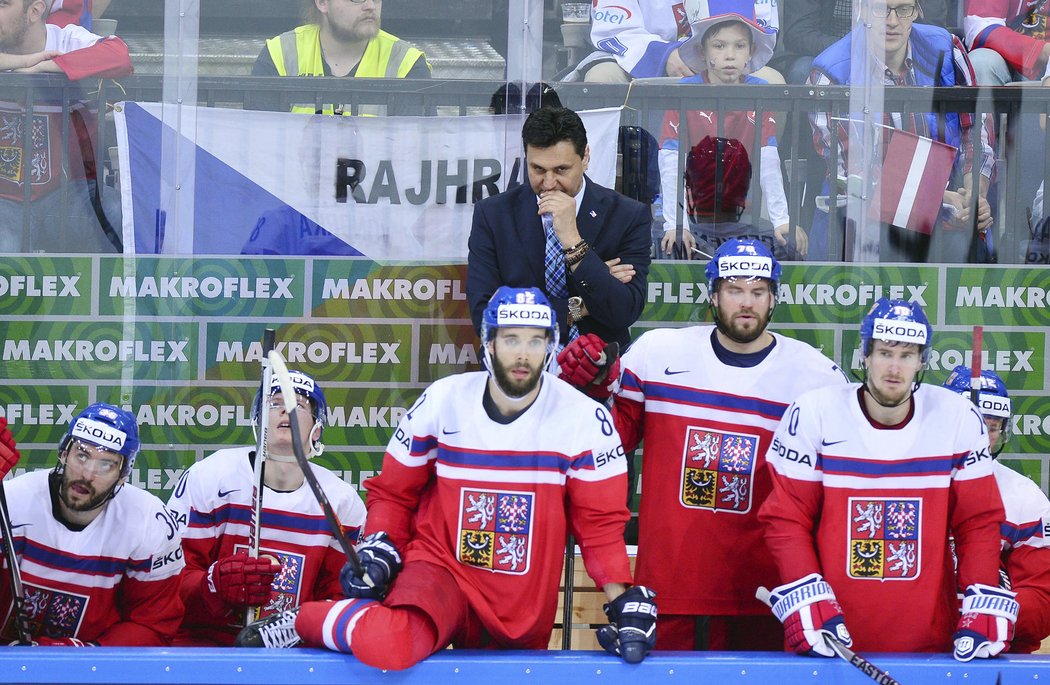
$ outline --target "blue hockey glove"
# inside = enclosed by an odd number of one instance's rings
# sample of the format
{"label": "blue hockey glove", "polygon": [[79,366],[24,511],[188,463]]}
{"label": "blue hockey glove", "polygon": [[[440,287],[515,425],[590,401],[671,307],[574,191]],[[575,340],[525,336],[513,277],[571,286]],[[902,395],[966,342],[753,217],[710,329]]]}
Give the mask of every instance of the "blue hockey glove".
{"label": "blue hockey glove", "polygon": [[655,601],[655,592],[643,586],[635,586],[628,589],[613,601],[604,605],[604,610],[610,622],[596,631],[598,641],[607,652],[621,656],[626,663],[640,663],[654,647],[656,639],[655,629],[657,617],[657,609]]}
{"label": "blue hockey glove", "polygon": [[981,658],[994,657],[1008,648],[1013,636],[1019,608],[1015,592],[980,584],[973,584],[968,587],[964,595],[962,613],[957,630],[953,637],[954,645],[954,657],[960,661],[968,661],[976,657]]}
{"label": "blue hockey glove", "polygon": [[852,647],[852,639],[845,625],[842,611],[830,586],[820,574],[812,573],[792,583],[785,584],[773,589],[770,595],[770,605],[774,614],[784,625],[786,642],[796,653],[808,655],[818,654],[827,657],[835,657],[836,653],[825,643],[824,634],[848,647]]}
{"label": "blue hockey glove", "polygon": [[349,562],[341,569],[340,582],[345,596],[349,598],[362,598],[382,600],[402,567],[402,558],[398,551],[390,541],[385,532],[376,532],[365,537],[356,549],[361,564],[361,574],[355,574],[352,566]]}

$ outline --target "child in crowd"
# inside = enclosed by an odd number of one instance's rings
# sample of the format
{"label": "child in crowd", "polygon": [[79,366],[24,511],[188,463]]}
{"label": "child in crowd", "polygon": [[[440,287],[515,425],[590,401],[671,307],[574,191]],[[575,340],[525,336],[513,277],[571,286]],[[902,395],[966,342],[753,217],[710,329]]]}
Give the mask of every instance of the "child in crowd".
{"label": "child in crowd", "polygon": [[[773,53],[776,39],[776,30],[762,26],[754,19],[754,5],[747,2],[731,2],[732,11],[705,18],[692,25],[692,37],[683,44],[679,51],[682,58],[697,74],[680,80],[681,84],[766,84],[765,80],[752,76],[753,72],[767,63]],[[787,204],[776,141],[776,123],[772,113],[762,112],[760,180],[777,245],[787,246],[791,232]],[[679,181],[677,161],[680,123],[677,110],[665,113],[659,158],[665,228],[660,250],[670,255],[677,237],[676,220]],[[755,111],[687,111],[686,130],[681,138],[687,145],[709,136],[734,139],[742,144],[749,156],[754,154],[756,115]],[[796,254],[804,256],[807,250],[807,236],[801,228],[795,227],[794,238]],[[692,239],[689,231],[683,231],[682,239],[688,256],[694,246],[689,244]],[[719,131],[720,115],[723,120]]]}

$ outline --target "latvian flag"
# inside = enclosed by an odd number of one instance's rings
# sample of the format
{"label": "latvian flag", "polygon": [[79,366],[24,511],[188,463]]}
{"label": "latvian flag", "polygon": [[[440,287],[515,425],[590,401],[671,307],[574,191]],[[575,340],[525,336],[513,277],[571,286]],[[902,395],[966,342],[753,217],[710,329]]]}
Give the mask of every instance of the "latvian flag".
{"label": "latvian flag", "polygon": [[941,208],[943,195],[950,177],[957,151],[953,146],[898,129],[886,129],[891,138],[885,149],[881,182],[880,221],[925,234],[930,235]]}

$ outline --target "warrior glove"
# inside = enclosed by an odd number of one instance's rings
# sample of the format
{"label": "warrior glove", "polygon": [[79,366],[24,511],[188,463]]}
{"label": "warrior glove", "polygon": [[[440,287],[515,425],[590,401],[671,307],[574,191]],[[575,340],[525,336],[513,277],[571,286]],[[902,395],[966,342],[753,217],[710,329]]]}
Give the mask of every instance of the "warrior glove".
{"label": "warrior glove", "polygon": [[643,586],[635,586],[628,589],[613,601],[604,605],[604,610],[609,620],[609,625],[603,626],[596,631],[598,641],[607,652],[621,656],[626,663],[640,663],[655,646],[657,611],[655,600],[656,593],[650,589]]}
{"label": "warrior glove", "polygon": [[384,532],[377,532],[366,536],[356,549],[360,564],[360,573],[355,573],[354,568],[349,562],[343,566],[340,575],[340,582],[345,596],[349,598],[361,598],[382,600],[402,567],[402,557]]}
{"label": "warrior glove", "polygon": [[786,642],[796,653],[808,655],[818,654],[827,657],[835,657],[836,653],[825,641],[825,637],[837,640],[847,647],[852,647],[852,639],[845,625],[841,608],[829,584],[817,573],[813,573],[799,580],[774,588],[770,595],[770,605],[774,614],[784,625]]}
{"label": "warrior glove", "polygon": [[968,587],[964,595],[961,615],[957,630],[953,637],[955,659],[965,662],[975,658],[986,658],[993,657],[1008,649],[1013,636],[1018,615],[1019,605],[1015,598],[1017,594],[1007,590],[980,584],[973,584]]}

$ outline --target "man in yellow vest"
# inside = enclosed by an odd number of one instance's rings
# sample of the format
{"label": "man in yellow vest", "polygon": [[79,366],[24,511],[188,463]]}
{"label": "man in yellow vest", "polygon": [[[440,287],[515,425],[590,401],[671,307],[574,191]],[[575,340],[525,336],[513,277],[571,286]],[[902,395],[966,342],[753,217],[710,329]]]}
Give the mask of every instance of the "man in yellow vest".
{"label": "man in yellow vest", "polygon": [[[303,0],[303,13],[306,23],[267,41],[252,69],[252,75],[273,76],[324,76],[370,78],[431,78],[430,67],[423,52],[409,43],[380,29],[382,0]],[[332,112],[326,106],[325,113]]]}

